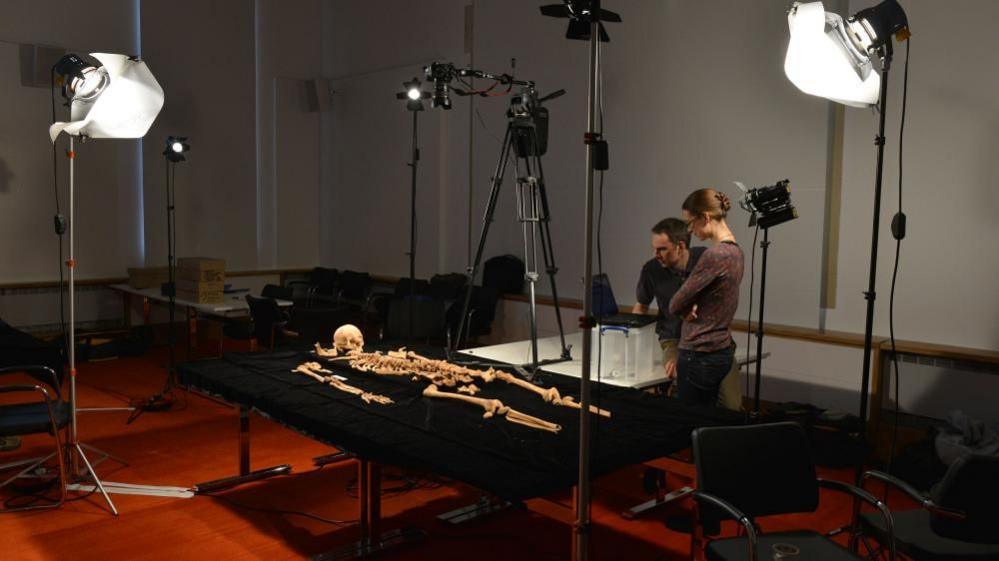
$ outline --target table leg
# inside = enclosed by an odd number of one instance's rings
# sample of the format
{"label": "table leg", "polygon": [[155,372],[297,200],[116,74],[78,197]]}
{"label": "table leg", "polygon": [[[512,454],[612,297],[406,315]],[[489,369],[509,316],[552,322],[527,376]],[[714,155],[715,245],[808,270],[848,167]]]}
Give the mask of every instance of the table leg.
{"label": "table leg", "polygon": [[244,476],[250,472],[250,438],[249,429],[250,427],[249,410],[246,406],[240,405],[239,410],[239,444],[238,453],[239,475]]}

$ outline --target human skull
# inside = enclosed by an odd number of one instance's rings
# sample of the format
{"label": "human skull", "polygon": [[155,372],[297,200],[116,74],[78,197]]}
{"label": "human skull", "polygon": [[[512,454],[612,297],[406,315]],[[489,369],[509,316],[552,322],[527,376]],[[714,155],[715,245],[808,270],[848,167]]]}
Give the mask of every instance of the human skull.
{"label": "human skull", "polygon": [[338,328],[333,335],[333,344],[336,349],[342,351],[359,351],[363,349],[364,342],[362,332],[355,325],[349,324],[345,324]]}

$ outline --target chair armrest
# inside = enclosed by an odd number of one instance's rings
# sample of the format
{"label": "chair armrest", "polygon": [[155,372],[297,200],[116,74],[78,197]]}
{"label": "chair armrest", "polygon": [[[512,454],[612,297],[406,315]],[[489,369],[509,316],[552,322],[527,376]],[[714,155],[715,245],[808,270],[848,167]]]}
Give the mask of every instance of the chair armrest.
{"label": "chair armrest", "polygon": [[936,504],[931,498],[920,492],[904,481],[887,473],[875,470],[871,470],[863,473],[863,481],[865,482],[869,479],[876,479],[892,486],[901,491],[915,501],[924,509],[934,514],[953,519],[962,520],[966,518],[966,513],[960,510],[943,507]]}
{"label": "chair armrest", "polygon": [[38,365],[28,365],[26,366],[13,366],[0,368],[0,375],[10,373],[23,372],[27,373],[34,372],[46,374],[51,387],[58,391],[60,384],[56,373],[50,367]]}
{"label": "chair armrest", "polygon": [[749,554],[748,561],[757,561],[757,535],[756,530],[751,519],[740,511],[732,504],[712,494],[699,490],[690,490],[690,494],[698,500],[709,503],[727,512],[730,516],[741,524],[746,529],[749,546]]}
{"label": "chair armrest", "polygon": [[[885,522],[888,535],[889,557],[889,561],[895,561],[896,557],[893,519],[890,511],[885,503],[868,492],[860,488],[850,484],[838,481],[817,478],[817,482],[820,487],[846,493],[851,495],[856,499],[862,500],[877,508]],[[854,518],[859,514],[859,505],[854,510]],[[858,521],[854,519],[853,523],[855,527]]]}
{"label": "chair armrest", "polygon": [[40,385],[20,384],[8,385],[0,386],[0,393],[29,392],[39,392],[42,396],[42,402],[46,404],[49,408],[51,417],[51,405],[52,401],[51,397],[46,389]]}

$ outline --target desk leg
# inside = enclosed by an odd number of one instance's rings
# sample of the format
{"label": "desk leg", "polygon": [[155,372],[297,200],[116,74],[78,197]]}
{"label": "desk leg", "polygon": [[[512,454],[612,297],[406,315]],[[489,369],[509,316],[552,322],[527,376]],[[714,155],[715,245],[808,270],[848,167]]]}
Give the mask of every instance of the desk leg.
{"label": "desk leg", "polygon": [[193,360],[193,349],[197,346],[194,342],[197,335],[197,311],[190,307],[187,307],[185,313],[187,324],[187,354],[188,360]]}
{"label": "desk leg", "polygon": [[415,528],[398,529],[383,533],[380,529],[381,515],[381,465],[363,458],[358,460],[358,498],[360,539],[355,543],[343,548],[319,554],[311,557],[311,561],[329,561],[364,558],[377,555],[395,546],[422,540],[425,536],[425,531]]}
{"label": "desk leg", "polygon": [[200,494],[215,492],[234,487],[241,484],[260,480],[279,475],[288,475],[293,470],[289,464],[282,464],[250,472],[250,433],[249,408],[243,405],[239,405],[239,434],[238,455],[239,475],[231,476],[200,483],[194,485],[194,492]]}
{"label": "desk leg", "polygon": [[239,475],[244,476],[250,472],[250,438],[249,427],[250,429],[249,409],[245,406],[241,405],[239,408],[239,444],[238,453]]}

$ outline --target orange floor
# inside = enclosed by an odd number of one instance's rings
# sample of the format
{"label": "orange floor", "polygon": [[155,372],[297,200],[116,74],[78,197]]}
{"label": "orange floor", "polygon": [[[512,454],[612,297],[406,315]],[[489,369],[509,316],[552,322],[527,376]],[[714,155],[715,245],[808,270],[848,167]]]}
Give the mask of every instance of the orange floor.
{"label": "orange floor", "polygon": [[[349,544],[357,537],[356,527],[334,525],[299,516],[247,510],[220,499],[203,496],[185,499],[113,495],[121,515],[112,518],[98,494],[66,504],[60,510],[0,515],[0,560],[73,559],[77,560],[300,559]],[[126,467],[107,460],[96,468],[102,479],[118,482],[188,487],[196,483],[233,474],[237,469],[237,411],[196,395],[178,392],[179,401],[170,412],[145,413],[130,425],[125,412],[80,413],[80,440],[129,461]],[[531,511],[509,510],[457,527],[438,522],[436,515],[479,499],[479,492],[462,484],[446,483],[426,486],[383,498],[384,528],[418,527],[429,534],[422,543],[402,547],[384,555],[384,559],[487,560],[569,559],[571,527]],[[294,466],[294,475],[243,486],[225,493],[226,498],[252,507],[308,512],[328,519],[350,521],[357,518],[357,503],[346,491],[357,470],[353,461],[315,471],[310,459],[334,450],[255,415],[251,421],[253,469],[287,462]],[[642,466],[635,466],[597,480],[594,485],[592,560],[651,560],[688,559],[689,536],[665,528],[666,511],[633,522],[620,518],[620,510],[647,499],[641,489]],[[163,384],[165,354],[161,349],[145,357],[80,364],[79,403],[80,407],[110,407],[154,393]],[[823,507],[816,514],[782,517],[764,522],[764,529],[801,526],[827,531],[846,522],[850,504],[836,494],[823,492]],[[15,452],[0,453],[0,464],[48,447],[51,438],[31,437]],[[849,472],[823,472],[825,476],[849,478]],[[385,487],[399,486],[400,481],[386,480]]]}

